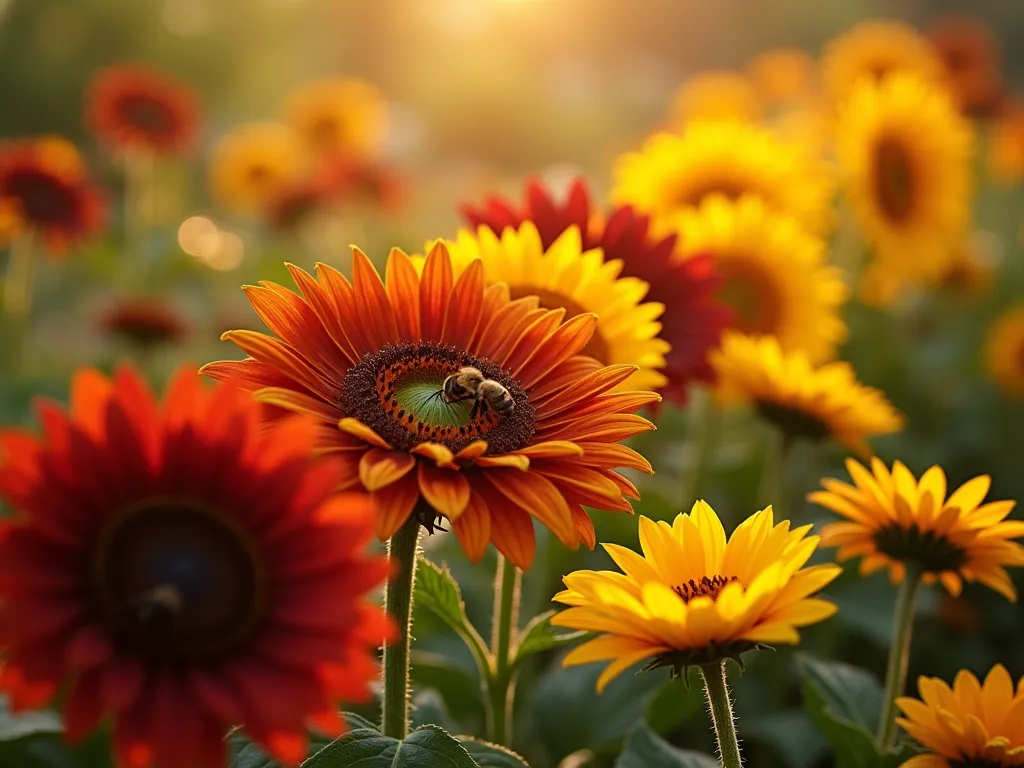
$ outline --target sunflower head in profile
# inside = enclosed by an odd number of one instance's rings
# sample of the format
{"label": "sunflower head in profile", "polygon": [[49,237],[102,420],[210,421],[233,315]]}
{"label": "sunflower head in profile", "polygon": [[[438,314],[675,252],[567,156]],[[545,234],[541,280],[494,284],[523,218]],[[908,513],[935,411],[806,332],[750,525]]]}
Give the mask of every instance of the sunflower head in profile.
{"label": "sunflower head in profile", "polygon": [[793,47],[783,47],[769,50],[760,54],[750,61],[746,68],[747,73],[764,101],[773,105],[789,105],[806,99],[816,88],[816,73],[815,62],[809,53],[802,49]]}
{"label": "sunflower head in profile", "polygon": [[692,121],[701,119],[755,121],[760,118],[763,107],[760,95],[751,80],[742,73],[729,71],[705,71],[688,78],[676,91],[671,108],[671,120],[674,125],[683,126]]}
{"label": "sunflower head in profile", "polygon": [[99,327],[105,333],[125,340],[141,349],[148,349],[181,341],[188,334],[188,327],[180,313],[170,306],[153,297],[124,299],[117,302],[102,315],[99,321]]}
{"label": "sunflower head in profile", "polygon": [[696,502],[688,514],[679,514],[671,524],[639,517],[639,532],[642,554],[614,544],[602,545],[622,572],[578,570],[564,577],[565,589],[553,598],[567,607],[552,618],[551,624],[599,634],[568,653],[563,662],[567,666],[602,661],[610,662],[597,681],[598,692],[631,665],[647,660],[648,668],[671,667],[676,675],[689,666],[735,657],[762,644],[796,644],[799,640],[798,628],[820,622],[836,612],[835,605],[813,596],[842,572],[836,564],[805,566],[818,545],[817,536],[808,536],[810,525],[790,530],[789,520],[776,523],[770,506],[742,522],[728,539],[715,511],[703,501]]}
{"label": "sunflower head in profile", "polygon": [[726,331],[721,348],[712,352],[711,362],[718,376],[718,393],[722,404],[752,403],[761,417],[779,429],[785,440],[833,441],[863,455],[870,454],[867,438],[897,432],[903,427],[903,418],[879,390],[859,384],[850,364],[841,361],[828,363],[816,369],[803,350],[784,352],[774,337],[753,337]]}
{"label": "sunflower head in profile", "polygon": [[660,335],[670,346],[662,372],[668,381],[657,391],[679,405],[685,402],[689,385],[696,381],[709,381],[713,378],[706,355],[718,343],[723,329],[732,317],[729,308],[715,296],[721,282],[711,254],[690,252],[685,259],[679,258],[678,236],[674,234],[656,237],[651,232],[648,217],[635,212],[631,206],[617,206],[606,212],[595,210],[594,202],[583,179],[578,177],[571,184],[563,200],[557,201],[550,190],[537,179],[528,179],[522,205],[501,197],[490,196],[479,207],[464,205],[461,213],[473,228],[486,227],[496,233],[510,227],[517,230],[527,221],[537,228],[543,249],[549,249],[568,230],[575,227],[582,233],[582,250],[602,249],[606,260],[622,262],[622,276],[640,279],[650,285],[646,300],[664,305]]}
{"label": "sunflower head in profile", "polygon": [[860,23],[828,43],[821,59],[822,84],[831,101],[837,103],[843,102],[860,82],[878,82],[893,73],[909,72],[934,83],[944,83],[945,71],[942,62],[928,40],[910,25],[898,21],[875,20]]}
{"label": "sunflower head in profile", "polygon": [[384,137],[387,123],[387,111],[385,102],[379,91],[371,84],[363,80],[331,77],[306,84],[293,92],[289,97],[285,106],[285,119],[309,149],[316,153],[371,156],[376,153]]}
{"label": "sunflower head in profile", "polygon": [[[16,708],[39,708],[61,692],[66,736],[79,741],[104,721],[113,721],[113,747],[118,765],[223,767],[227,758],[224,732],[239,723],[277,761],[295,767],[306,756],[308,724],[333,734],[343,730],[338,701],[367,701],[376,671],[375,648],[392,633],[386,615],[364,598],[388,573],[384,560],[363,554],[372,533],[374,509],[366,493],[336,493],[344,461],[315,455],[316,425],[299,417],[261,426],[259,405],[244,391],[230,384],[207,392],[193,369],[176,376],[160,405],[136,373],[123,368],[111,380],[90,369],[76,373],[71,385],[71,413],[50,402],[40,404],[41,438],[20,430],[0,430],[0,496],[20,516],[4,518],[0,531],[4,576],[0,583],[0,628],[5,658],[0,684]],[[286,699],[288,708],[267,705]]]}
{"label": "sunflower head in profile", "polygon": [[209,181],[213,194],[227,208],[240,213],[254,213],[265,209],[273,198],[301,177],[308,166],[306,154],[297,136],[285,125],[273,122],[258,122],[243,125],[224,136],[213,149],[210,161]]}
{"label": "sunflower head in profile", "polygon": [[939,678],[919,677],[918,684],[920,698],[902,697],[895,702],[905,715],[896,722],[927,751],[903,763],[899,768],[956,768],[976,766],[983,768],[1016,768],[1024,764],[1024,677],[1015,686],[1005,666],[996,664],[981,683],[968,669],[958,672],[951,687]]}
{"label": "sunflower head in profile", "polygon": [[989,379],[1006,395],[1015,399],[1024,399],[1024,303],[1019,303],[1004,311],[993,323],[988,331],[983,350],[983,364]]}
{"label": "sunflower head in profile", "polygon": [[224,334],[250,356],[246,360],[211,363],[202,370],[213,378],[243,380],[266,405],[315,417],[320,423],[320,449],[346,465],[343,487],[366,487],[378,501],[377,537],[388,539],[412,518],[432,529],[436,518],[447,518],[464,551],[476,563],[491,541],[508,560],[524,570],[534,561],[535,541],[532,518],[536,518],[569,547],[595,546],[594,526],[584,506],[613,511],[631,512],[626,496],[638,498],[636,487],[615,469],[625,467],[650,472],[648,461],[618,441],[654,427],[634,412],[659,399],[653,392],[611,392],[637,369],[630,365],[602,366],[581,355],[595,333],[596,316],[584,312],[568,320],[565,308],[544,309],[535,295],[512,298],[508,284],[485,282],[483,263],[474,259],[454,268],[445,244],[437,242],[419,272],[411,259],[397,248],[390,253],[383,282],[364,253],[354,249],[352,282],[332,268],[318,264],[316,278],[288,264],[301,296],[271,282],[245,288],[250,302],[277,339],[247,330]]}
{"label": "sunflower head in profile", "polygon": [[828,230],[832,223],[833,180],[822,162],[798,145],[787,142],[766,129],[749,123],[726,120],[700,120],[685,126],[681,133],[658,133],[648,139],[639,151],[625,154],[615,164],[612,197],[615,203],[632,205],[640,212],[651,215],[656,234],[664,234],[672,230],[667,221],[681,213],[699,207],[706,199],[718,195],[734,201],[746,195],[757,196],[772,211],[791,216],[805,228],[818,233]]}
{"label": "sunflower head in profile", "polygon": [[865,270],[863,288],[868,302],[890,304],[906,286],[923,282],[935,283],[951,261],[956,244],[965,236],[970,217],[974,137],[971,125],[961,116],[945,90],[913,73],[895,73],[875,82],[861,81],[841,106],[837,126],[837,153],[850,206],[867,241],[874,249],[874,257]]}
{"label": "sunflower head in profile", "polygon": [[195,93],[186,85],[162,72],[141,65],[117,65],[100,70],[90,82],[85,105],[85,118],[88,126],[100,141],[118,151],[141,151],[158,154],[184,153],[193,147],[198,131],[199,107]]}
{"label": "sunflower head in profile", "polygon": [[0,212],[4,221],[0,231],[7,240],[25,232],[38,238],[50,254],[60,255],[68,248],[96,235],[102,227],[105,213],[105,201],[100,191],[87,176],[85,166],[73,145],[56,137],[41,137],[12,143],[0,146]]}
{"label": "sunflower head in profile", "polygon": [[927,37],[944,65],[947,83],[952,91],[961,110],[967,114],[980,117],[989,116],[998,108],[1004,97],[1005,86],[1003,82],[1002,59],[999,43],[989,28],[977,19],[967,16],[953,16],[939,19],[926,30]]}
{"label": "sunflower head in profile", "polygon": [[917,480],[903,463],[896,461],[891,470],[878,457],[872,458],[870,471],[852,458],[845,463],[854,485],[828,478],[822,481],[825,490],[810,493],[808,499],[838,514],[847,520],[827,525],[822,531],[822,545],[837,548],[839,560],[861,557],[860,571],[864,576],[887,567],[893,583],[901,582],[909,566],[922,573],[925,583],[940,582],[954,597],[960,594],[963,580],[980,582],[1015,602],[1017,592],[1005,568],[1024,566],[1024,546],[1011,540],[1024,536],[1024,522],[1005,520],[1016,504],[1012,500],[983,503],[992,482],[988,476],[975,477],[947,496],[947,479],[941,467],[933,466]]}
{"label": "sunflower head in profile", "polygon": [[841,309],[848,297],[841,270],[827,264],[826,247],[822,239],[807,232],[793,219],[771,211],[762,200],[754,196],[744,196],[736,202],[717,196],[705,201],[699,208],[683,212],[674,223],[688,249],[714,254],[717,268],[722,280],[719,296],[733,311],[732,327],[742,333],[775,336],[784,350],[804,349],[814,363],[831,358],[837,345],[846,339],[846,326],[841,316]]}

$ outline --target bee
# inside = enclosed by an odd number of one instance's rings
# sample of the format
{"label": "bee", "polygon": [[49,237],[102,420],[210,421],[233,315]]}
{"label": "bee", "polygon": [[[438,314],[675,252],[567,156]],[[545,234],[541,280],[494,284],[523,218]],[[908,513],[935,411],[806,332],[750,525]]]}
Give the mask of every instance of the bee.
{"label": "bee", "polygon": [[477,368],[466,366],[459,369],[457,373],[449,376],[445,379],[439,394],[445,403],[458,402],[473,398],[474,402],[470,417],[476,416],[484,407],[489,408],[501,417],[508,414],[514,409],[514,402],[511,395],[505,387],[498,382],[487,378]]}

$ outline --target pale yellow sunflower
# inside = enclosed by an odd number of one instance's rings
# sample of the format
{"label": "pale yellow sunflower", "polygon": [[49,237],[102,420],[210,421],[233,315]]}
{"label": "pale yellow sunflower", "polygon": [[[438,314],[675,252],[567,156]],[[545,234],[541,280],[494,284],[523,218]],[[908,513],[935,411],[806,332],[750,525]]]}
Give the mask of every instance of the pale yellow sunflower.
{"label": "pale yellow sunflower", "polygon": [[1015,399],[1024,399],[1024,303],[1019,303],[1007,310],[997,318],[988,332],[984,347],[984,366],[989,377],[1002,392]]}
{"label": "pale yellow sunflower", "polygon": [[226,207],[241,213],[253,213],[261,211],[277,193],[300,176],[306,167],[306,157],[300,141],[288,127],[274,122],[259,122],[240,126],[222,138],[214,148],[210,161],[209,177],[213,195]]}
{"label": "pale yellow sunflower", "polygon": [[310,149],[317,153],[339,153],[345,155],[371,156],[377,153],[385,136],[387,124],[387,110],[385,101],[376,87],[362,80],[348,78],[332,77],[309,83],[297,89],[289,96],[285,108],[285,118]]}
{"label": "pale yellow sunflower", "polygon": [[673,123],[681,126],[697,119],[733,119],[745,121],[758,120],[762,111],[761,97],[751,80],[741,73],[729,71],[708,71],[699,73],[687,79],[675,94],[671,111]]}

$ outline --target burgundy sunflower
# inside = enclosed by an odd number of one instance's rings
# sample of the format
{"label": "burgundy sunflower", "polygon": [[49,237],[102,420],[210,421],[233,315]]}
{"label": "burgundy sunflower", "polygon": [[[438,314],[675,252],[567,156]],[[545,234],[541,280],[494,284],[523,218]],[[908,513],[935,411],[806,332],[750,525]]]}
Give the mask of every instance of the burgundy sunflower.
{"label": "burgundy sunflower", "polygon": [[42,138],[14,142],[0,147],[0,206],[12,219],[10,225],[3,228],[5,235],[9,236],[28,231],[39,237],[49,252],[59,254],[69,247],[96,234],[102,227],[105,206],[101,193],[87,177],[80,159],[72,147],[63,140],[51,138]]}
{"label": "burgundy sunflower", "polygon": [[147,298],[132,298],[120,300],[106,311],[101,317],[99,323],[100,329],[106,333],[123,338],[142,348],[148,348],[180,341],[189,331],[179,312],[154,297]]}
{"label": "burgundy sunflower", "polygon": [[197,137],[200,111],[197,98],[189,86],[159,71],[140,65],[117,65],[100,70],[90,83],[85,104],[86,123],[100,141],[119,151],[143,151],[159,154],[183,153],[192,148]]}
{"label": "burgundy sunflower", "polygon": [[617,206],[604,216],[595,211],[585,181],[575,179],[563,204],[558,204],[540,181],[531,178],[525,185],[525,200],[521,206],[501,197],[488,197],[480,208],[464,204],[461,210],[464,217],[473,227],[486,226],[499,234],[507,227],[517,228],[525,221],[532,221],[539,231],[544,248],[549,248],[569,227],[578,226],[583,236],[583,250],[602,248],[606,260],[621,260],[624,265],[622,275],[640,278],[651,286],[644,300],[664,304],[665,310],[659,321],[664,325],[660,336],[672,346],[663,371],[669,381],[660,393],[678,404],[685,403],[688,386],[695,381],[712,381],[714,376],[707,359],[708,352],[717,346],[723,330],[730,321],[730,311],[715,297],[721,282],[710,253],[680,258],[676,234],[661,239],[650,235],[648,217],[637,213],[629,206]]}
{"label": "burgundy sunflower", "polygon": [[980,117],[993,116],[1005,97],[1001,48],[990,29],[978,20],[969,16],[952,16],[940,19],[932,24],[926,32],[927,37],[944,65],[949,86],[962,111],[967,114]]}
{"label": "burgundy sunflower", "polygon": [[388,573],[385,561],[362,554],[372,534],[373,504],[366,493],[336,493],[343,461],[312,458],[316,424],[295,416],[262,430],[258,405],[236,385],[205,392],[194,369],[177,375],[161,407],[136,373],[122,368],[111,381],[92,369],[77,372],[71,385],[71,414],[51,402],[39,405],[42,438],[17,430],[0,430],[0,496],[23,517],[4,519],[0,532],[0,635],[5,657],[0,683],[16,707],[40,707],[63,691],[66,736],[78,741],[109,717],[119,767],[174,766],[223,767],[226,730],[238,724],[280,762],[296,766],[307,754],[307,723],[336,734],[343,728],[336,702],[367,699],[377,663],[371,650],[392,632],[385,614],[362,599]]}
{"label": "burgundy sunflower", "polygon": [[[626,497],[639,498],[635,486],[615,470],[623,466],[650,473],[650,465],[637,452],[616,442],[654,427],[634,412],[660,398],[651,392],[607,393],[637,368],[624,365],[594,369],[593,361],[578,355],[593,335],[596,316],[583,313],[564,323],[564,310],[540,310],[536,296],[511,300],[505,283],[485,287],[482,264],[475,259],[454,280],[451,259],[442,241],[428,255],[421,276],[408,256],[396,248],[390,253],[384,282],[361,250],[353,249],[353,282],[331,268],[318,263],[316,279],[295,266],[287,265],[302,296],[270,282],[245,289],[252,305],[278,339],[245,330],[223,334],[250,356],[243,361],[210,363],[201,370],[214,378],[246,380],[260,401],[288,410],[313,415],[322,422],[321,450],[338,457],[347,467],[344,487],[363,486],[374,493],[379,507],[376,531],[380,539],[390,538],[413,514],[431,530],[435,519],[445,517],[471,561],[480,561],[490,541],[515,565],[526,570],[534,558],[535,538],[531,516],[549,528],[568,547],[595,546],[594,526],[584,505],[611,511],[632,512]],[[447,403],[442,396],[443,381],[468,366],[476,369],[510,399],[500,410],[487,401],[476,407],[472,397]]]}

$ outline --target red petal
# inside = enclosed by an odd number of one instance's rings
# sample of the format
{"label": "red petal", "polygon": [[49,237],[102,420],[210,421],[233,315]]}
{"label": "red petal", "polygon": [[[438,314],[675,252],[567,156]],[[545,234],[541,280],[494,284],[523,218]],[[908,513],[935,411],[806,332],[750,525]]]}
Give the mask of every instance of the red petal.
{"label": "red petal", "polygon": [[470,496],[469,484],[462,472],[432,466],[425,462],[419,462],[418,480],[420,491],[425,500],[440,514],[454,521],[462,514],[469,502]]}
{"label": "red petal", "polygon": [[389,538],[398,531],[408,518],[420,497],[419,484],[415,475],[409,474],[398,481],[382,488],[374,493],[374,498],[378,506],[378,516],[376,520],[375,531],[378,539],[383,541]]}
{"label": "red petal", "polygon": [[97,370],[90,368],[84,368],[77,371],[72,378],[70,395],[71,413],[75,422],[93,438],[102,437],[106,409],[113,393],[113,383]]}
{"label": "red petal", "polygon": [[[554,484],[534,472],[525,473],[511,470],[497,469],[485,471],[484,476],[502,496],[537,519],[547,527],[568,547],[575,548],[578,544],[570,510],[565,499]],[[492,510],[496,516],[503,513]],[[492,506],[488,498],[488,507]]]}
{"label": "red petal", "polygon": [[482,261],[474,259],[464,271],[454,286],[449,300],[443,328],[441,342],[463,349],[467,348],[481,320],[481,313],[483,306],[484,278]]}
{"label": "red petal", "polygon": [[421,338],[426,341],[436,341],[441,339],[453,283],[452,265],[447,249],[442,240],[437,240],[427,257],[420,284]]}
{"label": "red petal", "polygon": [[524,363],[533,353],[561,324],[565,315],[565,309],[545,310],[521,333],[517,342],[503,358],[499,358],[503,367],[507,370],[518,371]]}
{"label": "red petal", "polygon": [[386,268],[386,288],[396,315],[396,320],[400,337],[407,340],[420,339],[420,313],[419,302],[420,278],[408,256],[399,249],[393,249],[389,256]]}
{"label": "red petal", "polygon": [[524,388],[532,388],[549,373],[570,358],[582,351],[593,335],[597,320],[597,315],[587,313],[576,316],[557,329],[536,346],[534,350],[521,366],[512,374]]}
{"label": "red petal", "polygon": [[491,525],[491,539],[498,551],[521,570],[527,570],[533,562],[535,551],[535,534],[530,516],[511,502],[488,483],[474,483],[474,490],[480,494],[486,504]]}
{"label": "red petal", "polygon": [[353,289],[356,311],[360,317],[374,349],[379,349],[388,343],[395,343],[400,339],[394,310],[383,283],[368,257],[359,248],[353,248]]}
{"label": "red petal", "polygon": [[463,513],[451,523],[452,530],[470,561],[477,565],[483,557],[490,541],[491,529],[490,513],[482,497],[477,492],[471,492],[469,502]]}

